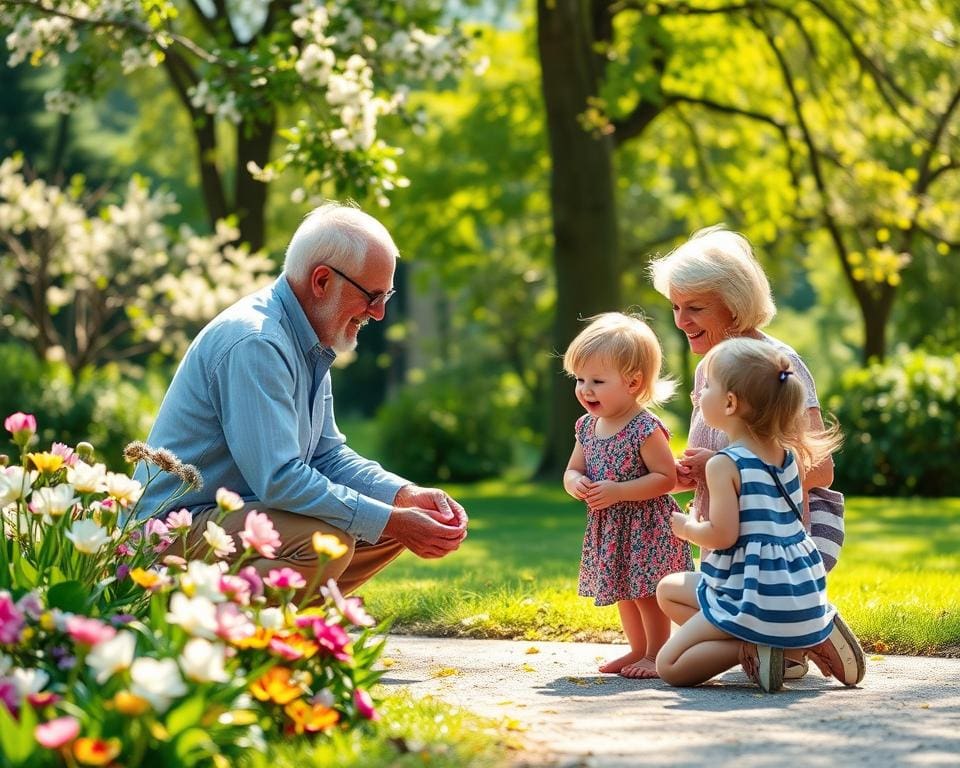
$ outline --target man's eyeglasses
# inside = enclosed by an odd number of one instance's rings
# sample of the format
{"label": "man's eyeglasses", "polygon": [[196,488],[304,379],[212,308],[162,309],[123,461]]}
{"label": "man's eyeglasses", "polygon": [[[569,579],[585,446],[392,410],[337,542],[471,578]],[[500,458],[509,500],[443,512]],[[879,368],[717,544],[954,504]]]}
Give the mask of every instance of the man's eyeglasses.
{"label": "man's eyeglasses", "polygon": [[329,269],[347,281],[364,294],[368,302],[368,309],[380,308],[384,307],[388,300],[397,292],[394,288],[387,291],[371,292],[343,272],[329,264],[325,264]]}

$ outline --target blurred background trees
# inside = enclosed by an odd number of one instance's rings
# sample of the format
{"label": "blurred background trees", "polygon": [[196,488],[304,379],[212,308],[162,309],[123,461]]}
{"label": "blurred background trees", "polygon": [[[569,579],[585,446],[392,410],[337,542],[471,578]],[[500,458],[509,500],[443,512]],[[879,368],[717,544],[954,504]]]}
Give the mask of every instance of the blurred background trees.
{"label": "blurred background trees", "polygon": [[[387,402],[376,430],[398,455],[426,457],[414,470],[447,479],[499,472],[511,464],[555,479],[569,455],[576,404],[556,357],[589,314],[612,308],[645,311],[667,347],[667,367],[687,380],[694,364],[662,298],[651,290],[643,270],[650,256],[668,251],[695,230],[721,221],[747,234],[771,277],[780,311],[772,331],[795,346],[812,367],[825,402],[842,414],[852,459],[838,458],[838,486],[844,491],[957,493],[960,489],[899,479],[890,468],[900,437],[891,437],[884,457],[855,448],[905,410],[927,424],[943,418],[952,395],[943,375],[866,397],[867,377],[891,383],[906,365],[901,347],[924,350],[909,370],[947,371],[960,342],[958,310],[960,9],[945,0],[750,2],[614,2],[595,0],[467,5],[424,2],[221,6],[215,3],[118,4],[122,17],[75,1],[0,0],[0,17],[8,51],[0,109],[3,152],[23,154],[22,183],[59,188],[88,230],[109,231],[133,193],[168,203],[152,217],[154,238],[98,271],[100,291],[115,292],[114,315],[84,335],[103,355],[84,357],[66,343],[38,344],[48,328],[63,334],[91,304],[70,271],[72,242],[60,223],[27,231],[2,221],[4,342],[17,349],[30,344],[40,367],[67,363],[76,382],[125,358],[117,375],[147,393],[149,376],[164,380],[179,353],[176,346],[235,292],[274,270],[296,222],[323,196],[351,195],[390,227],[402,251],[399,295],[386,323],[366,329],[357,359],[336,373],[340,414],[369,416]],[[58,241],[61,256],[47,258],[47,273],[25,268],[21,251],[53,254]],[[683,396],[668,406],[671,425],[683,432],[690,405]],[[234,280],[210,278],[225,263],[240,270]],[[842,409],[844,403],[869,403],[875,416]],[[17,208],[8,190],[0,188],[0,203]],[[434,450],[442,444],[465,446],[462,452]]]}

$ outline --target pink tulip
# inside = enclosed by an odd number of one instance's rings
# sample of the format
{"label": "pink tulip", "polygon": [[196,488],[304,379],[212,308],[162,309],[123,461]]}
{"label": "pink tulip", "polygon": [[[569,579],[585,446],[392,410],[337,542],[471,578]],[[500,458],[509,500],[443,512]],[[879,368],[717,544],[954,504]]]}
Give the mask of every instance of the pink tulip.
{"label": "pink tulip", "polygon": [[15,441],[19,444],[24,444],[36,433],[37,427],[36,419],[33,415],[20,412],[16,412],[7,417],[4,421],[4,428],[11,432]]}
{"label": "pink tulip", "polygon": [[24,625],[24,616],[17,608],[9,592],[0,590],[0,644],[11,645],[19,641],[21,631]]}
{"label": "pink tulip", "polygon": [[50,749],[57,749],[71,742],[80,734],[80,724],[78,720],[69,716],[64,716],[36,726],[34,733],[37,741],[41,746]]}
{"label": "pink tulip", "polygon": [[376,711],[372,700],[368,692],[358,687],[354,692],[354,703],[360,715],[365,718],[371,720],[379,720],[379,715]]}
{"label": "pink tulip", "polygon": [[278,590],[299,589],[306,586],[306,579],[297,571],[288,567],[284,567],[280,569],[272,569],[264,580],[264,582],[267,586]]}
{"label": "pink tulip", "polygon": [[271,520],[266,514],[254,511],[250,511],[246,517],[243,531],[238,534],[244,547],[256,550],[262,557],[271,559],[276,557],[276,548],[280,546],[281,542],[279,535],[276,531]]}
{"label": "pink tulip", "polygon": [[168,515],[165,521],[167,528],[171,531],[175,531],[179,533],[186,534],[192,526],[192,515],[187,509],[181,509],[177,511],[171,511]]}
{"label": "pink tulip", "polygon": [[117,634],[115,628],[96,619],[80,616],[70,616],[66,621],[66,631],[76,643],[93,646],[111,639]]}

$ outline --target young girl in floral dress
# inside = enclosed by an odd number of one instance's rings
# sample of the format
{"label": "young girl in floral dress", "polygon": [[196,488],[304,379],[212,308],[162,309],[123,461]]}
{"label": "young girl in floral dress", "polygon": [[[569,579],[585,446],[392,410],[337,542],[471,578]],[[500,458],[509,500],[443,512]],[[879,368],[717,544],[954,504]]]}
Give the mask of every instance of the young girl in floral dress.
{"label": "young girl in floral dress", "polygon": [[600,671],[636,678],[657,677],[655,657],[670,635],[670,621],[656,603],[656,583],[667,574],[694,569],[689,547],[671,532],[671,515],[680,510],[669,493],[676,483],[675,463],[669,446],[667,429],[645,406],[665,399],[673,390],[673,382],[660,379],[662,351],[654,332],[639,318],[618,313],[606,313],[591,319],[590,325],[575,338],[564,355],[564,369],[576,379],[576,396],[587,413],[575,423],[576,443],[563,478],[564,488],[572,496],[587,503],[588,517],[580,567],[579,595],[594,598],[597,606],[617,603],[623,628],[630,645],[630,652],[599,667]]}

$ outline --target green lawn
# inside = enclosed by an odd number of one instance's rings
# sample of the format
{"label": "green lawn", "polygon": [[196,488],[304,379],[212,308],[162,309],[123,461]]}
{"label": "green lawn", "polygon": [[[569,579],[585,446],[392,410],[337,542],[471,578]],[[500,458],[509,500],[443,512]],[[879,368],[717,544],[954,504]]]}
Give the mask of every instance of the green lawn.
{"label": "green lawn", "polygon": [[[576,596],[576,582],[584,517],[582,505],[570,499],[560,487],[499,481],[448,489],[465,505],[471,518],[470,535],[459,551],[442,561],[422,561],[408,553],[361,590],[374,616],[394,618],[394,631],[426,634],[531,639],[591,640],[621,640],[616,607],[595,608],[590,600]],[[878,652],[914,654],[960,655],[960,499],[895,499],[848,498],[846,547],[829,581],[830,596],[868,649]]]}

